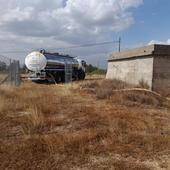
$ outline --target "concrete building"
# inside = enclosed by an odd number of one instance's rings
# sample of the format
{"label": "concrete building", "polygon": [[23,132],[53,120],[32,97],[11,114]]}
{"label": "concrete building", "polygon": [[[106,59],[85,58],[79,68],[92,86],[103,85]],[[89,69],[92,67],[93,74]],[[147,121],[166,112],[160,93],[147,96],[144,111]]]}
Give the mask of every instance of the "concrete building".
{"label": "concrete building", "polygon": [[145,47],[129,50],[122,52],[118,53],[114,53],[109,57],[108,62],[108,68],[106,78],[109,79],[119,79],[127,82],[131,84],[139,84],[139,82],[143,80],[145,82],[149,85],[152,90],[160,92],[166,92],[170,94],[170,45],[150,45]]}

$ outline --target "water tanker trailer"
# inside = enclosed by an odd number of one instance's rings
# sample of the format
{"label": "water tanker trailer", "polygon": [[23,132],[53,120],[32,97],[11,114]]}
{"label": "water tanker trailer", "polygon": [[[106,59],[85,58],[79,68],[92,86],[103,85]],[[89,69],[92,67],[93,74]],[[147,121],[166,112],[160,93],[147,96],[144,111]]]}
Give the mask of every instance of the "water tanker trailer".
{"label": "water tanker trailer", "polygon": [[44,51],[46,50],[42,50],[40,51],[36,51],[31,53],[26,56],[25,60],[25,64],[28,70],[29,70],[29,74],[28,79],[29,79],[35,82],[48,82],[52,81],[59,82],[64,82],[66,79],[67,74],[71,75],[71,79],[74,80],[83,80],[85,77],[85,70],[86,62],[83,60],[76,58],[78,57],[73,57],[69,55],[66,55],[58,53],[51,53]]}

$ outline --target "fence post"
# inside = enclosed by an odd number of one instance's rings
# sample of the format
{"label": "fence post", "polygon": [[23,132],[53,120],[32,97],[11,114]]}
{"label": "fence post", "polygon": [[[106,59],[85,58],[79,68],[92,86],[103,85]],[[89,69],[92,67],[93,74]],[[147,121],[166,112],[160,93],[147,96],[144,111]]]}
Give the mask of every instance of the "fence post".
{"label": "fence post", "polygon": [[20,74],[19,69],[20,68],[19,61],[15,61],[16,65],[15,63],[16,72],[15,76],[16,75],[15,81],[15,85],[18,86],[19,86],[21,82],[20,78]]}
{"label": "fence post", "polygon": [[10,58],[9,69],[9,84],[12,85],[12,60]]}

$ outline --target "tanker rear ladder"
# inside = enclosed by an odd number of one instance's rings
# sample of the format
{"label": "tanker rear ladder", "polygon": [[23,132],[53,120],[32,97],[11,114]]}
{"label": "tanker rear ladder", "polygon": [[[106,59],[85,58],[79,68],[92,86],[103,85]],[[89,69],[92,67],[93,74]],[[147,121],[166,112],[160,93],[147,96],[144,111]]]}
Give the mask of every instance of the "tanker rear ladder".
{"label": "tanker rear ladder", "polygon": [[65,70],[65,83],[73,82],[72,81],[72,70],[73,72],[72,64],[68,62],[67,61],[66,59],[65,62],[65,68],[64,66]]}

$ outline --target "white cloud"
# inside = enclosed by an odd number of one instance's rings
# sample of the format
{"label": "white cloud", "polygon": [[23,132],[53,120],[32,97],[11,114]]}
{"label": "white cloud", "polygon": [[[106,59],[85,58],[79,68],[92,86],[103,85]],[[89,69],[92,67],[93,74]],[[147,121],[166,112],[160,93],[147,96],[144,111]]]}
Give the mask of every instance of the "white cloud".
{"label": "white cloud", "polygon": [[31,16],[33,12],[34,8],[30,7],[26,7],[22,10],[21,11],[20,7],[16,7],[15,9],[11,9],[8,13],[5,13],[0,16],[1,21],[1,25],[2,25],[9,22],[15,21],[22,22],[22,21],[30,19]]}
{"label": "white cloud", "polygon": [[[5,0],[0,0],[0,38],[5,40],[8,36],[8,43],[9,48],[11,44],[11,40],[18,43],[11,46],[19,49],[25,42],[24,48],[35,48],[39,47],[44,46],[48,38],[48,46],[55,47],[60,44],[61,47],[64,44],[76,44],[89,42],[102,41],[112,40],[111,34],[114,32],[118,32],[128,28],[134,22],[133,15],[131,12],[131,8],[135,8],[142,4],[143,0],[49,0],[8,0],[8,4]],[[15,39],[10,37],[15,37]],[[35,42],[36,39],[37,45]]]}
{"label": "white cloud", "polygon": [[148,43],[149,45],[156,44],[161,44],[170,45],[170,39],[169,39],[165,41],[153,40],[152,40]]}
{"label": "white cloud", "polygon": [[[20,35],[20,29],[22,29],[24,24],[28,27],[24,27],[24,31],[22,31],[22,34],[28,36],[26,35],[40,36],[42,33],[46,36],[58,36],[55,34],[76,34],[74,33],[93,35],[99,35],[103,32],[118,31],[125,29],[130,26],[133,22],[133,18],[131,14],[128,9],[130,8],[139,6],[142,2],[142,0],[89,0],[66,0],[68,1],[60,0],[51,0],[50,2],[47,0],[37,0],[33,1],[24,0],[9,0],[7,7],[5,2],[3,3],[4,0],[0,0],[1,4],[1,8],[8,8],[1,11],[0,21],[0,25],[6,30]],[[40,30],[38,25],[42,25]],[[17,24],[17,30],[15,29]],[[31,24],[29,25],[25,23]]]}

